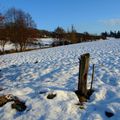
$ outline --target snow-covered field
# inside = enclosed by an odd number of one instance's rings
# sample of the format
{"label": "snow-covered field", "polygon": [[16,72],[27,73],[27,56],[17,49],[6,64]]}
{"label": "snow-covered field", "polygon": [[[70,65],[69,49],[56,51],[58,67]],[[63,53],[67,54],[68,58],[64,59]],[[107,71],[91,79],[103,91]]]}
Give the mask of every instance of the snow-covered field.
{"label": "snow-covered field", "polygon": [[[53,38],[36,38],[36,41],[32,42],[35,43],[36,45],[33,44],[33,45],[29,45],[27,46],[27,49],[45,48],[45,47],[50,47],[54,40]],[[11,42],[8,42],[6,43],[4,48],[5,50],[15,50],[15,45],[12,43]],[[0,45],[0,50],[2,50],[2,46]],[[18,47],[19,47],[19,46]],[[19,48],[20,49],[20,48]]]}
{"label": "snow-covered field", "polygon": [[36,43],[40,43],[42,45],[51,45],[53,43],[54,39],[55,38],[37,38],[37,39]]}
{"label": "snow-covered field", "polygon": [[[19,97],[22,100],[26,102],[27,108],[24,112],[18,112],[11,108],[11,102],[6,104],[2,107],[0,107],[0,120],[14,120],[12,119],[20,120],[110,120],[120,120],[120,39],[116,40],[112,39],[113,40],[100,41],[84,43],[72,45],[53,48],[46,49],[36,50],[30,52],[18,53],[0,56],[0,87],[4,90],[0,91],[0,95],[7,94],[9,93]],[[93,87],[95,91],[88,102],[83,104],[84,109],[80,109],[80,105],[76,105],[80,102],[74,92],[77,88],[78,80],[78,70],[79,66],[78,59],[80,55],[87,52],[89,52],[91,56],[90,63],[89,73],[88,78],[88,88],[90,87],[92,68],[92,64],[95,63],[95,78],[94,82]],[[50,93],[55,93],[57,96],[53,99],[47,99],[47,95]],[[106,111],[114,113],[114,117],[108,118],[105,114]]]}

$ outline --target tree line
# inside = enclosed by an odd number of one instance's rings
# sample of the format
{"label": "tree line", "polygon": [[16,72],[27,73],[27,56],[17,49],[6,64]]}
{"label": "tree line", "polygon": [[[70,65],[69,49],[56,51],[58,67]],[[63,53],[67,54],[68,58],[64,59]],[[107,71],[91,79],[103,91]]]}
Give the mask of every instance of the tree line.
{"label": "tree line", "polygon": [[101,36],[108,37],[120,38],[120,31],[118,30],[119,31],[114,31],[106,32],[106,31],[101,33]]}
{"label": "tree line", "polygon": [[81,33],[77,32],[77,31],[73,25],[72,25],[70,29],[66,31],[61,27],[57,27],[54,31],[54,32],[51,33],[51,37],[57,39],[58,42],[59,40],[60,45],[65,45],[71,43],[72,44],[84,42],[93,41],[101,39],[106,39],[106,37],[101,35],[94,35],[90,34],[87,32]]}
{"label": "tree line", "polygon": [[0,13],[0,44],[2,48],[2,52],[4,52],[4,48],[7,42],[9,41],[13,43],[16,51],[25,51],[29,43],[31,43],[37,39],[34,38],[42,38],[47,37],[52,38],[54,39],[53,46],[64,45],[78,43],[83,42],[96,40],[100,39],[104,39],[107,37],[104,33],[98,36],[99,35],[94,35],[87,33],[89,32],[81,33],[77,32],[74,26],[72,25],[70,29],[66,31],[63,27],[58,26],[54,31],[40,30],[36,28],[36,25],[30,14],[25,12],[22,10],[14,8],[9,8],[4,14]]}
{"label": "tree line", "polygon": [[59,26],[53,31],[52,32],[45,30],[40,30],[39,34],[40,32],[39,36],[43,38],[45,37],[52,38],[54,39],[53,46],[65,45],[79,43],[84,42],[93,41],[101,39],[106,39],[106,37],[101,35],[94,35],[90,34],[87,32],[81,33],[77,32],[77,31],[73,25],[70,26],[72,27],[68,30],[67,31],[63,28]]}

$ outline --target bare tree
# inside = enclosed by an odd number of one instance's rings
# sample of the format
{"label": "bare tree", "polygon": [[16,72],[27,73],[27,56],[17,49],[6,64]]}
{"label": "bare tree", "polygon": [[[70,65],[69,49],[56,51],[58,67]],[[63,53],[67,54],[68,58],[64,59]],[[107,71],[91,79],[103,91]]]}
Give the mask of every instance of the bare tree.
{"label": "bare tree", "polygon": [[55,37],[60,43],[64,45],[65,37],[66,35],[64,34],[66,34],[65,30],[61,27],[57,27],[54,31],[55,35]]}
{"label": "bare tree", "polygon": [[16,30],[18,30],[16,25],[17,15],[18,17],[17,12],[15,8],[12,8],[8,10],[5,14],[5,21],[6,27],[8,31],[8,35],[11,42],[14,43],[16,51],[18,51],[18,47],[19,43],[18,45],[17,35],[18,31]]}
{"label": "bare tree", "polygon": [[0,44],[2,48],[2,52],[4,52],[4,48],[6,43],[7,43],[7,33],[4,21],[4,17],[1,13],[0,15]]}
{"label": "bare tree", "polygon": [[33,31],[35,28],[36,27],[34,21],[33,21],[31,16],[30,15],[30,14],[23,12],[25,11],[14,9],[16,8],[12,8],[8,10],[5,15],[6,21],[6,25],[9,30],[9,36],[11,41],[15,44],[16,48],[17,51],[18,46],[19,44],[20,50],[21,51],[25,50],[29,42],[29,41],[34,40],[33,37],[35,37],[35,33],[34,35]]}
{"label": "bare tree", "polygon": [[71,26],[71,30],[69,34],[69,38],[71,42],[72,43],[77,43],[77,33],[73,25]]}

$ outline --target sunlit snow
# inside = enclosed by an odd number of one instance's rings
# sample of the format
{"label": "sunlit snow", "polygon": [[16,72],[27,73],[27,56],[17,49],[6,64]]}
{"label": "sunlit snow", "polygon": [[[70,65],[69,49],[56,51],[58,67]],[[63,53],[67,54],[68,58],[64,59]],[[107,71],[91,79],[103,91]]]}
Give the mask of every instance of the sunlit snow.
{"label": "sunlit snow", "polygon": [[[38,50],[27,52],[17,53],[5,55],[0,55],[0,87],[4,90],[0,91],[0,95],[7,94],[12,94],[19,97],[22,100],[26,102],[27,108],[24,112],[18,112],[11,108],[11,102],[6,104],[2,107],[0,107],[0,120],[10,120],[14,119],[19,120],[108,120],[106,119],[115,120],[120,120],[120,39],[116,40],[115,38],[110,40],[103,40],[92,42],[83,43],[72,45],[58,47]],[[80,109],[80,105],[76,105],[80,102],[74,92],[77,88],[78,80],[79,61],[78,58],[85,53],[90,53],[90,63],[88,79],[88,89],[90,86],[92,69],[92,65],[95,64],[95,77],[93,87],[95,91],[88,102],[84,104],[84,109]],[[53,99],[47,99],[47,95],[50,93],[55,93],[57,96]],[[105,111],[109,111],[115,114],[113,117],[109,118],[105,115]]]}

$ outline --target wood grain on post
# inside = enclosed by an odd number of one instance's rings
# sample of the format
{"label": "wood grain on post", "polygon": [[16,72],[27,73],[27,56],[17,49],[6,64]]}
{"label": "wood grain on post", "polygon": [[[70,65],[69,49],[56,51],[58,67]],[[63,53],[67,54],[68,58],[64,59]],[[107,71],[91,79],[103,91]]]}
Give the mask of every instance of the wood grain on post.
{"label": "wood grain on post", "polygon": [[93,64],[92,77],[90,90],[92,90],[92,88],[94,77],[94,72],[95,64]]}
{"label": "wood grain on post", "polygon": [[82,57],[78,60],[80,60],[79,63],[80,61],[79,65],[80,63],[79,68],[79,75],[78,88],[79,93],[83,96],[87,96],[87,78],[89,66],[89,61],[90,55],[91,54],[87,53],[80,56]]}

